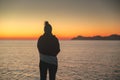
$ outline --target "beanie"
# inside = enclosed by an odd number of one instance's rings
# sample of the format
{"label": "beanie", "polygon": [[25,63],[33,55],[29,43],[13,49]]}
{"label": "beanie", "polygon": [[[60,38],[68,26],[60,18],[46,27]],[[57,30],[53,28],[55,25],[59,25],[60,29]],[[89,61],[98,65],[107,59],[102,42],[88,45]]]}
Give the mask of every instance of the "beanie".
{"label": "beanie", "polygon": [[44,29],[45,33],[51,33],[52,32],[52,28],[48,21],[45,21],[45,25]]}

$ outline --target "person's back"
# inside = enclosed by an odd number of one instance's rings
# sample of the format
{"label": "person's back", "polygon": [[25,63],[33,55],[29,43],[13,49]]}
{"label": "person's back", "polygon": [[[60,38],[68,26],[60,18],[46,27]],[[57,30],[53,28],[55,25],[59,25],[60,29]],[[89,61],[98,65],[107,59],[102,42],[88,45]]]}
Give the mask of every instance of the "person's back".
{"label": "person's back", "polygon": [[50,34],[49,35],[45,34],[41,36],[38,41],[38,48],[40,53],[44,53],[45,55],[56,56],[57,56],[57,55],[60,50],[59,49],[59,45],[58,40],[54,35]]}
{"label": "person's back", "polygon": [[37,45],[40,55],[40,65],[39,63],[40,71],[40,76],[41,80],[46,80],[47,70],[48,68],[49,72],[49,79],[51,80],[55,80],[55,78],[57,70],[58,62],[57,58],[57,54],[58,54],[60,50],[59,43],[58,39],[53,35],[52,35],[51,31],[52,33],[52,28],[50,24],[47,22],[45,22],[45,26],[44,29],[45,33],[39,38]]}

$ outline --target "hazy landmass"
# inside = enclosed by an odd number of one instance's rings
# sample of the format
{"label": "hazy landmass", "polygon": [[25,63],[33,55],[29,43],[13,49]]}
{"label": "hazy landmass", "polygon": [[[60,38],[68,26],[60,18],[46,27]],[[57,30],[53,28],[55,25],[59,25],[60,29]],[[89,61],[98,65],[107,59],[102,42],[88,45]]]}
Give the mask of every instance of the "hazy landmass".
{"label": "hazy landmass", "polygon": [[120,35],[116,34],[113,34],[109,36],[105,36],[103,37],[98,35],[98,36],[89,37],[79,36],[72,38],[72,40],[120,40]]}

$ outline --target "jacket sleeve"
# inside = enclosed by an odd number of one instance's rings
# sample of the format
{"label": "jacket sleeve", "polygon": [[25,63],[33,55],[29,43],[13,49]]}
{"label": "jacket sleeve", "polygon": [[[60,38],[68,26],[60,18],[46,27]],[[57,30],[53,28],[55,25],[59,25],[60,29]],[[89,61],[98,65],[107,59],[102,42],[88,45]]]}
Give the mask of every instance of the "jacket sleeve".
{"label": "jacket sleeve", "polygon": [[42,42],[43,44],[42,40],[42,36],[38,39],[37,46],[39,53],[42,51]]}
{"label": "jacket sleeve", "polygon": [[60,45],[58,39],[56,38],[57,46],[56,44],[57,49],[56,54],[57,56],[60,51]]}

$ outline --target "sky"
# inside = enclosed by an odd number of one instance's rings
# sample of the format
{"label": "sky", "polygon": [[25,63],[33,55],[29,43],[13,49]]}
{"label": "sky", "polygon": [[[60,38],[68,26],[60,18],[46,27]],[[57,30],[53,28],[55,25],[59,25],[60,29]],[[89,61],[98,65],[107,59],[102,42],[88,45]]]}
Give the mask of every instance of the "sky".
{"label": "sky", "polygon": [[0,0],[0,39],[37,39],[44,33],[43,28],[44,30],[44,21],[50,21],[48,22],[52,25],[53,29],[52,33],[58,37],[60,39],[70,39],[79,35],[86,36],[94,36],[98,35],[105,36],[112,34],[120,34],[120,0]]}

